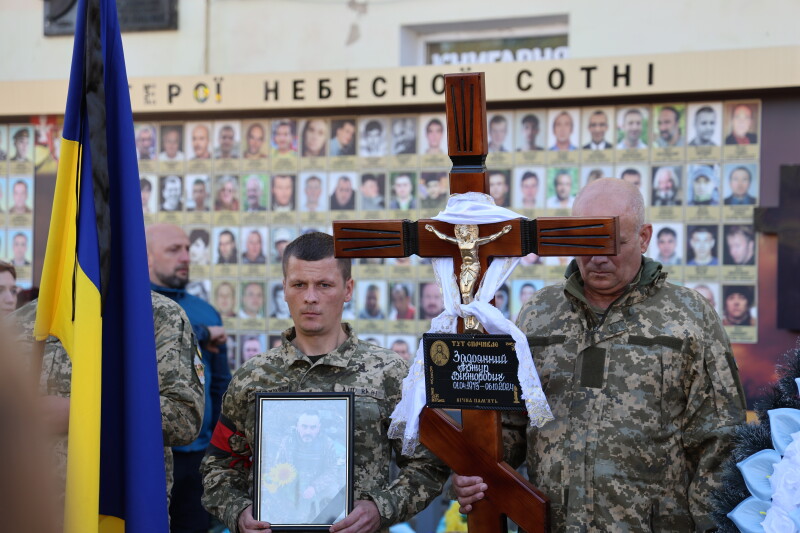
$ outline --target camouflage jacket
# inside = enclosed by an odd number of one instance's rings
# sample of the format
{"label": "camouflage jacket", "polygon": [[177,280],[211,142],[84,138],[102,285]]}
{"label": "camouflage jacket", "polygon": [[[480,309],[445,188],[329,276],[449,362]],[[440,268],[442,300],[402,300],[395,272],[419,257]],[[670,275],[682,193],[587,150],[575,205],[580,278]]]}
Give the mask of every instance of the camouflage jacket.
{"label": "camouflage jacket", "polygon": [[[715,311],[702,296],[689,289],[667,283],[660,264],[644,258],[643,267],[626,293],[604,313],[592,309],[583,296],[583,283],[575,262],[569,266],[567,283],[543,288],[522,309],[517,323],[526,335],[555,419],[540,429],[528,429],[527,461],[531,481],[551,498],[552,530],[574,532],[618,531],[703,531],[711,527],[709,495],[720,483],[720,465],[730,452],[733,427],[745,420],[744,397],[729,341]],[[508,461],[517,466],[523,459],[518,453]]]}
{"label": "camouflage jacket", "polygon": [[[200,429],[204,407],[204,389],[198,375],[197,349],[191,325],[180,306],[168,298],[151,291],[158,363],[158,377],[159,381],[168,493],[172,490],[172,453],[170,447],[190,443],[196,436]],[[58,339],[50,335],[46,340],[39,386],[41,394],[69,398],[72,368],[69,357]],[[16,322],[19,345],[30,355],[33,344],[33,330],[38,300],[34,300],[13,313],[10,318]],[[56,437],[54,444],[60,486],[63,493],[66,471],[67,435]]]}
{"label": "camouflage jacket", "polygon": [[[351,391],[355,393],[354,456],[354,498],[370,500],[375,503],[381,516],[381,532],[387,532],[389,525],[402,521],[422,510],[441,490],[450,470],[423,447],[412,457],[401,456],[399,441],[390,441],[387,435],[392,411],[401,397],[402,381],[408,370],[405,362],[393,352],[359,340],[349,326],[344,324],[349,337],[343,344],[314,363],[291,344],[294,334],[293,327],[282,334],[282,345],[249,360],[237,371],[223,399],[222,414],[201,469],[204,479],[203,503],[210,512],[220,518],[233,533],[238,533],[238,517],[245,508],[252,504],[253,480],[251,464],[255,425],[255,408],[254,395],[258,392],[330,392]],[[398,459],[399,475],[394,481],[390,476],[390,461],[393,449]]]}

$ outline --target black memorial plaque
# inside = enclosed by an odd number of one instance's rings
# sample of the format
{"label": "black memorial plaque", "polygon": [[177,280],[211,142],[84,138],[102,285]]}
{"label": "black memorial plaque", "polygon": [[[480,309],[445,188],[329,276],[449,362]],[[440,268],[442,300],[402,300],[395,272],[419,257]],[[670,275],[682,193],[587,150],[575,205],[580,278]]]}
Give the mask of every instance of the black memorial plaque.
{"label": "black memorial plaque", "polygon": [[427,407],[436,408],[510,410],[526,411],[517,375],[518,365],[514,339],[509,335],[427,334],[423,334]]}
{"label": "black memorial plaque", "polygon": [[[122,32],[131,31],[178,30],[178,0],[116,0],[120,28]],[[68,35],[74,34],[77,0],[44,0],[44,36]]]}

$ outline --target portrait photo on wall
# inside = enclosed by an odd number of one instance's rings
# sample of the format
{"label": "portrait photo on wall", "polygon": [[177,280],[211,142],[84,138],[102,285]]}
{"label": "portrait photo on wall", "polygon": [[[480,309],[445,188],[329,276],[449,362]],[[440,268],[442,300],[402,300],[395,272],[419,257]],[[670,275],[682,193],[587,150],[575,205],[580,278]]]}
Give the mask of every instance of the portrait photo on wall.
{"label": "portrait photo on wall", "polygon": [[366,279],[356,281],[354,298],[358,301],[358,309],[357,318],[361,320],[383,320],[387,318],[387,312],[389,301],[389,296],[387,282],[382,280],[375,280]]}
{"label": "portrait photo on wall", "polygon": [[634,107],[621,107],[617,108],[616,116],[617,132],[617,149],[625,150],[628,149],[647,149],[649,142],[649,108],[642,106]]}
{"label": "portrait photo on wall", "polygon": [[282,281],[277,280],[269,281],[269,317],[279,319],[290,319],[291,317],[288,305],[285,298],[285,293]]}
{"label": "portrait photo on wall", "polygon": [[270,188],[271,192],[271,205],[270,210],[274,212],[292,212],[295,208],[295,182],[296,176],[292,174],[277,173],[272,175]]}
{"label": "portrait photo on wall", "polygon": [[391,155],[413,154],[417,153],[417,132],[416,130],[417,118],[414,116],[391,117]]}
{"label": "portrait photo on wall", "polygon": [[244,187],[242,198],[243,211],[248,212],[262,212],[267,210],[267,186],[268,176],[265,174],[250,174],[241,176]]}
{"label": "portrait photo on wall", "polygon": [[415,283],[399,282],[395,282],[390,284],[390,303],[388,315],[389,320],[412,320],[417,318],[417,312],[415,303],[417,291]]}
{"label": "portrait photo on wall", "polygon": [[758,179],[758,165],[755,163],[729,163],[724,165],[724,205],[757,205],[758,201],[759,180]]}
{"label": "portrait photo on wall", "polygon": [[759,144],[759,133],[760,105],[758,102],[726,102],[724,106],[725,116],[724,132],[726,136],[725,141],[725,145],[736,145]]}
{"label": "portrait photo on wall", "polygon": [[513,113],[509,111],[505,112],[495,112],[487,113],[488,153],[499,152],[509,152],[513,151],[513,137],[511,124],[513,124]]}
{"label": "portrait photo on wall", "polygon": [[516,320],[523,305],[529,301],[537,291],[541,289],[544,285],[544,281],[539,279],[515,279],[511,281],[511,312],[513,320]]}
{"label": "portrait photo on wall", "polygon": [[436,171],[432,172],[422,172],[420,176],[419,190],[420,202],[421,209],[445,209],[448,200],[449,180],[448,173],[441,171]]}
{"label": "portrait photo on wall", "polygon": [[301,145],[301,157],[324,157],[327,153],[327,146],[329,135],[329,127],[327,119],[317,118],[303,120],[301,123],[301,133],[300,137]]}
{"label": "portrait photo on wall", "polygon": [[235,318],[238,306],[238,280],[234,279],[215,279],[213,283],[213,305],[223,318]]}
{"label": "portrait photo on wall", "polygon": [[269,228],[261,226],[241,227],[241,235],[244,249],[241,254],[241,264],[262,265],[266,264],[266,244],[268,241],[268,234]]}
{"label": "portrait photo on wall", "polygon": [[689,146],[720,146],[722,139],[722,104],[719,102],[711,102],[709,103],[693,103],[688,105],[687,110],[687,124],[688,130]]}
{"label": "portrait photo on wall", "polygon": [[134,127],[134,133],[136,149],[137,160],[156,160],[156,147],[157,135],[155,125],[151,123],[136,123]]}
{"label": "portrait photo on wall", "polygon": [[716,225],[688,225],[687,229],[686,266],[715,266],[719,265],[718,243],[718,233],[719,227]]}
{"label": "portrait photo on wall", "polygon": [[[11,215],[17,215],[32,214],[34,189],[34,181],[33,177],[15,176],[8,177],[8,191],[7,212]],[[4,186],[3,182],[0,187]]]}
{"label": "portrait photo on wall", "polygon": [[387,335],[386,344],[386,348],[393,351],[405,361],[409,362],[414,359],[418,345],[418,341],[416,337],[409,335]]}
{"label": "portrait photo on wall", "polygon": [[152,175],[140,175],[140,185],[142,208],[144,214],[151,214],[156,212],[158,193],[153,194],[153,191],[159,189],[156,185],[159,177]]}
{"label": "portrait photo on wall", "polygon": [[510,206],[510,170],[506,169],[501,170],[497,169],[487,170],[487,177],[489,184],[489,193],[497,206],[504,207]]}
{"label": "portrait photo on wall", "polygon": [[653,176],[652,193],[652,200],[651,205],[655,207],[666,206],[678,206],[682,205],[682,174],[683,168],[680,166],[654,166],[652,169]]}
{"label": "portrait photo on wall", "polygon": [[722,290],[722,319],[723,326],[757,326],[757,311],[755,286],[751,285],[723,285]]}
{"label": "portrait photo on wall", "polygon": [[239,259],[238,243],[239,241],[239,227],[213,227],[214,257],[214,264],[222,265],[227,264],[239,264]]}
{"label": "portrait photo on wall", "polygon": [[613,176],[613,167],[610,165],[585,165],[580,168],[581,176],[580,182],[582,188],[591,183],[600,179]]}
{"label": "portrait photo on wall", "polygon": [[359,128],[359,148],[358,155],[365,157],[382,157],[387,154],[388,120],[386,117],[361,117],[358,122]]}
{"label": "portrait photo on wall", "polygon": [[160,177],[160,183],[159,210],[163,212],[176,212],[183,211],[183,202],[182,198],[183,190],[183,177],[176,175],[168,175]]}
{"label": "portrait photo on wall", "polygon": [[355,151],[357,138],[356,123],[356,118],[341,118],[331,120],[331,135],[329,143],[329,148],[330,156],[353,156],[357,152]]}
{"label": "portrait photo on wall", "polygon": [[272,158],[291,157],[297,156],[297,132],[296,128],[297,124],[295,120],[285,119],[272,120],[271,144]]}
{"label": "portrait photo on wall", "polygon": [[701,165],[688,165],[689,182],[688,187],[688,198],[687,205],[698,206],[715,206],[720,204],[720,197],[719,178],[720,170],[718,165],[714,164],[705,164]]}
{"label": "portrait photo on wall", "polygon": [[211,197],[211,188],[209,176],[204,174],[187,174],[184,181],[186,204],[187,211],[196,212],[205,212],[210,211]]}
{"label": "portrait photo on wall", "polygon": [[369,172],[361,175],[360,180],[359,195],[360,209],[366,211],[385,209],[386,175],[381,172]]}
{"label": "portrait photo on wall", "polygon": [[548,169],[547,192],[546,208],[551,209],[571,209],[579,187],[577,167],[550,167]]}
{"label": "portrait photo on wall", "polygon": [[191,265],[200,266],[207,266],[211,264],[211,240],[208,227],[202,226],[189,226],[185,228],[189,241],[189,257]]}
{"label": "portrait photo on wall", "polygon": [[575,108],[568,109],[556,109],[548,111],[548,119],[550,135],[549,151],[576,151],[579,144],[579,133],[576,126],[579,122],[580,109]]}
{"label": "portrait photo on wall", "polygon": [[204,301],[210,303],[211,287],[211,280],[207,279],[199,279],[188,282],[185,288],[187,293]]}
{"label": "portrait photo on wall", "polygon": [[8,127],[3,124],[0,127],[0,161],[4,161],[8,159]]}
{"label": "portrait photo on wall", "polygon": [[694,290],[704,297],[719,315],[721,312],[720,304],[721,300],[721,287],[719,283],[715,282],[704,282],[697,283],[687,283],[686,286]]}
{"label": "portrait photo on wall", "polygon": [[753,225],[743,224],[725,224],[723,228],[724,239],[723,244],[724,255],[723,256],[723,264],[728,265],[735,265],[748,266],[755,265],[757,256],[756,241],[756,235]]}
{"label": "portrait photo on wall", "polygon": [[210,122],[186,122],[184,129],[185,133],[184,138],[184,150],[190,160],[208,160],[212,159],[211,142],[212,126]]}
{"label": "portrait photo on wall", "polygon": [[7,199],[7,178],[3,177],[0,177],[0,214],[5,213],[7,206],[6,197]]}
{"label": "portrait photo on wall", "polygon": [[253,332],[243,332],[240,336],[239,342],[241,346],[241,360],[240,364],[245,362],[254,357],[267,351],[267,335],[263,333]]}
{"label": "portrait photo on wall", "polygon": [[581,126],[582,145],[582,149],[587,150],[607,150],[613,148],[614,131],[613,124],[614,109],[610,107],[599,108],[593,107],[582,109],[581,114],[582,128]]}
{"label": "portrait photo on wall", "polygon": [[218,121],[214,123],[214,159],[234,159],[239,158],[240,154],[241,134],[241,123],[238,121]]}
{"label": "portrait photo on wall", "polygon": [[514,207],[519,208],[533,209],[544,205],[543,197],[545,188],[542,181],[546,176],[546,171],[545,167],[538,166],[534,167],[516,167],[514,170],[514,181],[515,186],[512,196]]}
{"label": "portrait photo on wall", "polygon": [[14,162],[31,162],[33,157],[34,137],[33,127],[29,125],[11,125],[9,129],[10,144],[9,149],[10,149],[8,159]]}
{"label": "portrait photo on wall", "polygon": [[658,105],[654,107],[653,146],[663,148],[680,147],[685,146],[686,140],[686,109],[685,104],[669,104],[665,105]]}
{"label": "portrait photo on wall", "polygon": [[419,282],[419,298],[420,306],[419,319],[429,321],[438,316],[444,311],[444,299],[442,291],[436,282],[432,280]]}
{"label": "portrait photo on wall", "polygon": [[241,148],[244,159],[250,159],[257,160],[266,158],[269,144],[268,141],[268,131],[266,121],[244,121],[242,126],[245,133]]}
{"label": "portrait photo on wall", "polygon": [[33,232],[31,228],[16,228],[12,227],[7,229],[7,261],[15,266],[31,266],[33,259],[33,243],[32,236]]}
{"label": "portrait photo on wall", "polygon": [[654,223],[652,235],[647,255],[665,266],[677,266],[683,264],[684,234],[683,236],[684,228],[683,223],[677,222],[658,223]]}
{"label": "portrait photo on wall", "polygon": [[547,128],[542,126],[546,125],[546,110],[520,110],[515,113],[516,121],[516,150],[521,152],[532,151],[539,151],[544,150],[547,142]]}
{"label": "portrait photo on wall", "polygon": [[256,419],[254,461],[254,519],[268,521],[276,530],[282,526],[330,526],[348,514],[353,507],[353,446],[354,408],[353,393],[257,393],[256,398]]}
{"label": "portrait photo on wall", "polygon": [[357,172],[332,172],[330,175],[329,191],[330,211],[355,210],[355,203],[356,195],[355,193],[358,176]]}
{"label": "portrait photo on wall", "polygon": [[288,244],[294,240],[298,235],[297,228],[294,226],[275,226],[271,228],[272,236],[272,241],[271,252],[272,256],[271,261],[274,264],[281,264],[283,259],[283,253]]}
{"label": "portrait photo on wall", "polygon": [[183,126],[179,124],[162,124],[160,127],[160,142],[159,161],[183,161],[185,158],[182,148],[183,144]]}
{"label": "portrait photo on wall", "polygon": [[235,175],[222,175],[214,177],[214,189],[215,193],[214,200],[214,211],[240,211],[239,190],[239,176]]}
{"label": "portrait photo on wall", "polygon": [[646,206],[649,202],[650,198],[649,191],[651,171],[650,167],[646,165],[632,164],[620,164],[615,167],[616,172],[615,176],[633,185],[638,188],[642,195]]}
{"label": "portrait photo on wall", "polygon": [[447,155],[447,144],[446,119],[444,115],[421,115],[419,122],[420,131],[419,138],[422,139],[420,149],[420,154],[427,155]]}
{"label": "portrait photo on wall", "polygon": [[299,189],[298,206],[298,210],[302,212],[324,212],[328,210],[328,196],[322,192],[327,190],[326,179],[327,175],[323,172],[308,172],[300,173],[299,177],[301,185]]}

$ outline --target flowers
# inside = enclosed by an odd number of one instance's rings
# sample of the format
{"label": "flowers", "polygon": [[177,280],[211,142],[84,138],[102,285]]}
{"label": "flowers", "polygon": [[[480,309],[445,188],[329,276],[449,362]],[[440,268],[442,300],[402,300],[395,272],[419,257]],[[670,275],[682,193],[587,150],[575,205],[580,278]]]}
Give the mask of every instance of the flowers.
{"label": "flowers", "polygon": [[269,493],[274,494],[279,487],[289,484],[297,478],[297,472],[294,466],[288,463],[281,463],[274,466],[266,473],[262,477],[262,485]]}

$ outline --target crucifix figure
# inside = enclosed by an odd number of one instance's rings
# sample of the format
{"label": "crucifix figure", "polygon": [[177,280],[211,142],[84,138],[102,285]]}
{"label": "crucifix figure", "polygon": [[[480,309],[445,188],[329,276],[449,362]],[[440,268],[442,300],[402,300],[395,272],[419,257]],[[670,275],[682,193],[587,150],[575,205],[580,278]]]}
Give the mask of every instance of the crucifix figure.
{"label": "crucifix figure", "polygon": [[[494,257],[521,257],[533,252],[541,256],[588,255],[616,255],[619,250],[619,226],[616,217],[547,217],[533,220],[523,218],[478,224],[454,224],[438,220],[338,221],[333,222],[336,257],[363,258],[369,257],[398,258],[415,254],[421,257],[452,257],[455,272],[459,272],[459,290],[463,304],[470,304],[475,289]],[[482,501],[476,503],[468,518],[468,529],[474,533],[496,533],[505,531],[506,515],[529,533],[548,531],[549,511],[547,498],[503,461],[500,412],[490,410],[462,410],[461,426],[439,409],[424,408],[419,419],[419,440],[456,472],[479,475],[493,488]],[[489,186],[485,165],[488,149],[484,73],[445,75],[448,151],[453,166],[450,173],[451,194],[488,193]],[[459,320],[459,331],[471,333],[480,331],[478,321],[468,316]],[[442,247],[441,240],[458,245]]]}

